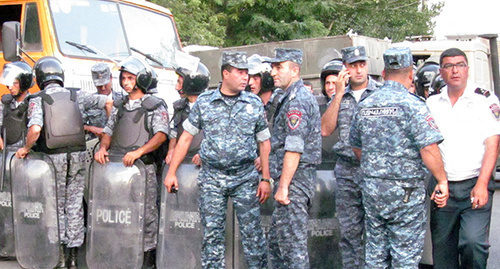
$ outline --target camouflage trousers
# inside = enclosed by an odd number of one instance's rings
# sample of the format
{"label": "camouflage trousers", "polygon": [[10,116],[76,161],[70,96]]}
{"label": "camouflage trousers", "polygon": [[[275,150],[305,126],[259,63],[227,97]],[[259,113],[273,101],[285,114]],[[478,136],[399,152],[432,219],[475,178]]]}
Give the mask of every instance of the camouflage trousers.
{"label": "camouflage trousers", "polygon": [[335,198],[337,217],[339,221],[341,233],[341,238],[339,244],[341,252],[343,268],[345,269],[354,268],[362,268],[364,265],[364,247],[363,238],[365,229],[364,227],[365,223],[364,222],[365,212],[363,206],[361,184],[359,177],[354,176],[350,178],[337,178],[337,186]]}
{"label": "camouflage trousers", "polygon": [[83,152],[61,153],[49,155],[53,162],[56,170],[56,185],[57,195],[59,228],[60,242],[70,248],[79,247],[84,243],[84,222],[83,199],[86,172],[85,163],[85,158],[86,154]]}
{"label": "camouflage trousers", "polygon": [[145,166],[146,170],[146,189],[145,213],[144,226],[144,252],[151,250],[156,249],[157,242],[158,228],[158,219],[159,211],[157,201],[158,183],[156,175],[156,167],[153,163]]}
{"label": "camouflage trousers", "polygon": [[[365,222],[366,224],[366,268],[417,268],[420,260],[424,242],[426,223],[426,216],[425,197],[426,193],[423,180],[391,180],[385,179],[365,178],[363,182],[363,202],[366,214]],[[403,201],[406,193],[405,188],[411,188],[412,190],[407,203]]]}
{"label": "camouflage trousers", "polygon": [[222,171],[203,165],[198,178],[199,193],[200,193],[199,205],[202,225],[204,230],[201,259],[203,268],[215,268],[217,269],[225,267],[225,224],[228,198],[231,197],[239,224],[245,257],[249,268],[267,268],[267,263],[266,242],[260,222],[260,208],[258,198],[256,195],[259,175],[252,165],[235,173],[230,175],[226,174]]}
{"label": "camouflage trousers", "polygon": [[[291,202],[287,206],[276,202],[272,217],[272,222],[269,234],[269,241],[270,255],[273,268],[294,269],[305,269],[309,268],[309,258],[307,242],[308,234],[308,210],[311,205],[311,195],[308,195],[294,184],[294,180],[301,180],[301,176],[308,176],[315,179],[316,172],[313,169],[309,171],[297,170],[295,176],[290,184],[288,197]],[[278,182],[276,182],[274,190],[277,190]]]}

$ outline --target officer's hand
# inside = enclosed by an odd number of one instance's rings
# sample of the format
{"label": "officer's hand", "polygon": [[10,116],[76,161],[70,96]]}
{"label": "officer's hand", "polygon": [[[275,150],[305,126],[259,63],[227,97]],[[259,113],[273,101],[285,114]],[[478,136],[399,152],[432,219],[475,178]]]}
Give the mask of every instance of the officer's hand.
{"label": "officer's hand", "polygon": [[487,185],[485,186],[476,184],[472,190],[470,195],[471,199],[472,209],[477,209],[482,207],[488,203],[488,190]]}
{"label": "officer's hand", "polygon": [[445,183],[438,183],[435,188],[432,194],[430,199],[434,201],[436,204],[436,206],[441,208],[446,206],[447,202],[447,200],[449,197],[448,187],[447,182],[443,182]]}
{"label": "officer's hand", "polygon": [[276,201],[284,205],[288,205],[290,202],[290,200],[288,198],[288,188],[278,187],[278,189],[274,197]]}
{"label": "officer's hand", "polygon": [[25,158],[28,153],[29,153],[29,149],[24,148],[26,147],[23,147],[19,148],[17,152],[15,154],[16,157],[20,159]]}
{"label": "officer's hand", "polygon": [[165,158],[165,162],[168,166],[169,165],[172,159],[174,151],[172,148],[170,151],[169,149]]}
{"label": "officer's hand", "polygon": [[259,197],[259,201],[261,204],[265,202],[271,195],[271,188],[270,183],[265,181],[261,181],[258,186],[257,193],[257,195],[255,196]]}
{"label": "officer's hand", "polygon": [[258,157],[254,160],[254,164],[256,168],[259,172],[263,170],[262,169],[260,157]]}
{"label": "officer's hand", "polygon": [[0,136],[0,150],[3,150],[4,149],[4,145],[3,140]]}
{"label": "officer's hand", "polygon": [[337,79],[335,83],[336,87],[336,95],[339,94],[339,96],[343,96],[344,95],[347,82],[350,77],[349,71],[346,69],[344,69],[339,72]]}
{"label": "officer's hand", "polygon": [[105,104],[105,110],[108,118],[110,116],[113,106],[113,100],[111,99],[107,99],[106,103]]}
{"label": "officer's hand", "polygon": [[177,177],[174,173],[174,175],[169,175],[168,172],[163,182],[166,187],[168,192],[171,193],[177,192],[178,188],[178,182]]}
{"label": "officer's hand", "polygon": [[195,154],[192,159],[193,160],[191,160],[193,164],[200,166],[201,166],[201,159],[199,154]]}
{"label": "officer's hand", "polygon": [[101,164],[106,164],[104,163],[109,162],[109,154],[106,149],[102,148],[101,148],[96,152],[94,157],[97,162]]}
{"label": "officer's hand", "polygon": [[141,153],[136,150],[134,151],[128,152],[122,159],[123,162],[126,167],[132,167],[135,161],[136,160],[142,156]]}

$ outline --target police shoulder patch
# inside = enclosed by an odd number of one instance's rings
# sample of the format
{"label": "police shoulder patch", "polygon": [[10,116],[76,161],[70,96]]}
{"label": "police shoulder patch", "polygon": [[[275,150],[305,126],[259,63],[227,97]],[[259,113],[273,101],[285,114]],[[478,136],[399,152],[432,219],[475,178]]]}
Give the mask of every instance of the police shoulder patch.
{"label": "police shoulder patch", "polygon": [[287,113],[288,124],[289,128],[293,130],[297,129],[301,122],[302,116],[302,112],[298,110],[292,110]]}
{"label": "police shoulder patch", "polygon": [[439,131],[438,127],[434,119],[431,115],[428,115],[425,119],[429,126],[433,129],[437,131]]}
{"label": "police shoulder patch", "polygon": [[494,118],[498,121],[500,120],[500,107],[495,103],[494,103],[489,106],[489,107],[491,111]]}
{"label": "police shoulder patch", "polygon": [[488,97],[490,96],[490,92],[487,90],[480,88],[476,88],[474,92],[477,94],[484,95],[482,96]]}

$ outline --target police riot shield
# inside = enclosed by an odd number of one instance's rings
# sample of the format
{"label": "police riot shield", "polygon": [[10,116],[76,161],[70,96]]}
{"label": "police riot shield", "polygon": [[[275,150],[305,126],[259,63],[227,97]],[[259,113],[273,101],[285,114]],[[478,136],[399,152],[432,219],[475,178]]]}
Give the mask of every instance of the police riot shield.
{"label": "police riot shield", "polygon": [[335,194],[336,182],[333,170],[317,170],[316,190],[312,202],[312,206],[309,211],[308,230],[308,248],[311,268],[342,268],[341,255],[339,247],[340,235],[340,226],[336,214]]}
{"label": "police riot shield", "polygon": [[146,174],[145,165],[138,159],[131,168],[124,166],[122,159],[123,155],[114,154],[110,151],[109,162],[103,165],[94,161],[90,168],[91,179],[88,206],[88,224],[86,260],[89,268],[140,268],[143,261],[143,239],[146,191]]}
{"label": "police riot shield", "polygon": [[3,183],[0,188],[0,257],[15,257],[14,236],[13,218],[12,201],[11,190],[10,165],[10,160],[14,153],[15,153],[14,149],[6,148],[0,156],[2,164],[0,167],[4,171],[3,176]]}
{"label": "police riot shield", "polygon": [[86,170],[85,182],[84,197],[85,201],[88,201],[89,181],[90,181],[90,166],[94,159],[94,156],[97,145],[98,147],[99,138],[95,138],[95,139],[88,140],[86,143],[85,166]]}
{"label": "police riot shield", "polygon": [[52,268],[57,265],[59,257],[59,240],[57,206],[56,183],[56,174],[54,165],[48,155],[41,153],[29,153],[25,159],[11,158],[10,167],[12,182],[12,194],[14,221],[15,245],[17,261],[24,268]]}
{"label": "police riot shield", "polygon": [[[198,173],[200,168],[196,165],[183,163],[179,167],[176,174],[179,182],[179,189],[177,193],[168,193],[165,186],[162,185],[161,198],[160,220],[157,253],[157,268],[184,269],[188,269],[201,268],[201,250],[203,235],[201,220],[199,210],[199,194],[197,182]],[[163,174],[163,179],[169,169],[166,165]]]}

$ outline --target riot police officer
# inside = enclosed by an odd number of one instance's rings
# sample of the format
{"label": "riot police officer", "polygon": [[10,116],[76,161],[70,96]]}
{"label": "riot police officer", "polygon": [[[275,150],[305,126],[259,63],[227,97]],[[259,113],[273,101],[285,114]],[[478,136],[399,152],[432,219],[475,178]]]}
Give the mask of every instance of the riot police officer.
{"label": "riot police officer", "polygon": [[[169,138],[169,147],[167,155],[165,159],[166,164],[170,164],[171,159],[178,139],[185,129],[182,126],[183,122],[187,119],[192,108],[199,95],[205,91],[208,87],[210,78],[210,74],[207,68],[203,63],[199,62],[196,70],[190,70],[191,67],[183,67],[181,66],[176,69],[176,72],[179,77],[176,85],[176,89],[179,93],[183,97],[173,103],[174,110],[174,114],[171,122]],[[198,152],[203,134],[201,133],[197,135],[196,142],[193,142],[196,146],[190,150],[188,154],[194,164],[201,165],[201,163]]]}
{"label": "riot police officer", "polygon": [[431,82],[434,77],[439,74],[439,66],[437,62],[431,61],[427,61],[421,66],[417,69],[416,73],[416,94],[426,99],[429,97]]}
{"label": "riot police officer", "polygon": [[[23,62],[13,62],[5,64],[0,79],[0,83],[8,87],[10,94],[6,94],[2,97],[0,105],[0,127],[1,131],[0,142],[0,149],[4,150],[0,166],[2,179],[1,177],[3,189],[0,189],[0,227],[0,256],[7,258],[14,255],[14,241],[10,180],[10,176],[6,174],[8,162],[8,152],[13,153],[22,145],[23,137],[26,134],[28,99],[29,94],[28,89],[33,86],[33,78],[31,66]],[[2,140],[5,136],[6,141]]]}
{"label": "riot police officer", "polygon": [[[54,57],[48,56],[40,59],[35,63],[34,70],[36,81],[41,91],[37,96],[30,99],[28,111],[28,131],[25,145],[16,152],[17,158],[24,158],[32,148],[36,151],[48,153],[54,164],[56,169],[59,233],[61,243],[59,268],[77,268],[77,250],[84,242],[84,224],[83,201],[85,166],[85,140],[82,115],[86,113],[86,109],[95,108],[103,109],[107,101],[106,96],[95,96],[83,91],[76,91],[64,88],[64,72],[61,62]],[[55,111],[64,111],[64,115],[60,114],[45,113],[50,110]],[[69,257],[66,261],[65,247],[69,248]]]}
{"label": "riot police officer", "polygon": [[[155,268],[155,254],[157,241],[158,221],[157,195],[158,187],[154,157],[152,152],[157,149],[166,141],[166,137],[169,131],[168,122],[168,115],[166,105],[161,99],[147,93],[153,80],[152,69],[147,63],[133,56],[131,56],[120,63],[120,85],[129,95],[122,100],[116,102],[103,132],[99,151],[95,155],[95,160],[103,165],[108,159],[108,149],[123,153],[122,161],[125,166],[132,166],[136,160],[140,158],[146,166],[146,184],[147,188],[144,236],[144,267],[149,268]],[[129,137],[138,137],[131,142]]]}
{"label": "riot police officer", "polygon": [[330,61],[324,65],[321,71],[320,76],[320,81],[323,95],[326,96],[328,101],[331,100],[332,96],[336,93],[336,88],[335,83],[337,79],[339,73],[343,68],[343,64],[342,59],[337,59],[337,58]]}

